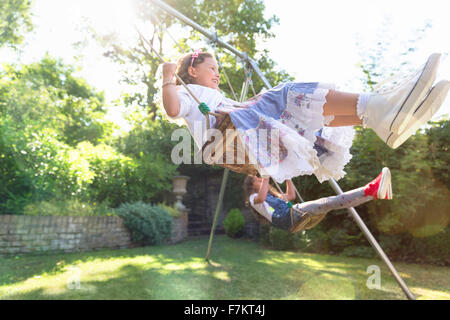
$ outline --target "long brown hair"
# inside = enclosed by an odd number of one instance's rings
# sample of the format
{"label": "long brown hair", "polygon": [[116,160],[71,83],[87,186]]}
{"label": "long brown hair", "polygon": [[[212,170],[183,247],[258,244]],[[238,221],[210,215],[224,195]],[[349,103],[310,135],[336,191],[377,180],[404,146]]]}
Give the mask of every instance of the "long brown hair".
{"label": "long brown hair", "polygon": [[[251,211],[251,212],[255,218],[259,223],[266,224],[270,224],[270,221],[268,220],[254,209],[251,205],[249,199],[250,195],[254,193],[258,193],[259,191],[254,188],[254,180],[258,177],[251,175],[249,175],[245,178],[244,183],[244,196],[245,206],[250,207]],[[279,193],[273,186],[269,185],[269,193],[277,197],[281,196]]]}
{"label": "long brown hair", "polygon": [[[176,74],[187,84],[195,84],[194,80],[189,74],[188,70],[191,65],[192,57],[194,53],[192,51],[191,53],[187,53],[180,57],[177,64]],[[197,57],[192,61],[192,67],[196,67],[198,65],[202,63],[208,58],[214,58],[214,56],[207,52],[199,52]],[[176,85],[181,85],[181,82],[176,78]]]}

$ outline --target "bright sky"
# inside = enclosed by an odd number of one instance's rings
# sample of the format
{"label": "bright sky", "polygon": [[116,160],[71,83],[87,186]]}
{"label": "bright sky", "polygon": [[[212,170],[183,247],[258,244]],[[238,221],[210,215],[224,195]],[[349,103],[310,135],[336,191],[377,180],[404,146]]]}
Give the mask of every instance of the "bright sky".
{"label": "bright sky", "polygon": [[[350,0],[316,0],[312,1],[266,0],[266,16],[274,14],[280,18],[280,24],[272,29],[276,37],[261,46],[269,49],[271,57],[283,68],[295,76],[297,81],[319,81],[336,83],[341,90],[356,92],[362,91],[360,70],[355,66],[360,57],[361,48],[355,46],[358,38],[366,48],[375,48],[386,17],[390,17],[392,21],[390,32],[392,43],[387,53],[387,58],[384,62],[386,70],[399,64],[400,53],[407,41],[414,38],[416,30],[423,27],[427,20],[433,27],[427,31],[423,40],[417,43],[419,50],[408,57],[412,65],[419,66],[424,63],[428,55],[433,52],[450,52],[450,42],[448,35],[450,28],[450,21],[445,0],[410,1],[404,0]],[[77,50],[72,44],[85,38],[86,32],[82,27],[83,17],[89,20],[98,32],[119,31],[123,39],[131,39],[135,34],[133,27],[135,20],[129,1],[119,0],[83,0],[69,1],[47,0],[35,0],[33,8],[35,31],[26,37],[27,45],[20,59],[24,63],[40,60],[47,50],[52,56],[61,57],[67,63],[78,63],[82,68],[80,75],[96,88],[104,91],[108,101],[118,98],[123,85],[119,84],[119,68],[102,55],[102,49],[90,41],[86,47]],[[442,65],[437,79],[450,79],[450,60],[448,57]],[[3,49],[0,53],[0,61],[16,61],[10,51]],[[450,99],[448,98],[438,114],[450,113]],[[117,122],[122,123],[119,118],[114,118]],[[112,112],[112,117],[116,117],[116,112]]]}

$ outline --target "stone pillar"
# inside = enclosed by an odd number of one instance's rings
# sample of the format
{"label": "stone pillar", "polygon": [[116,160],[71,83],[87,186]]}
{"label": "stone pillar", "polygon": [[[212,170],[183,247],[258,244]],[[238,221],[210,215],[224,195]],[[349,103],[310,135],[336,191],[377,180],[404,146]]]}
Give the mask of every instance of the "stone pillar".
{"label": "stone pillar", "polygon": [[173,229],[171,238],[169,243],[176,243],[183,240],[187,238],[188,230],[188,209],[183,205],[182,200],[183,196],[187,193],[186,185],[187,187],[187,182],[190,178],[187,176],[175,176],[173,179],[173,192],[176,197],[176,202],[175,206],[181,213],[180,217],[173,218]]}
{"label": "stone pillar", "polygon": [[184,209],[185,210],[181,210],[180,209],[181,213],[180,217],[175,217],[173,220],[173,228],[171,238],[169,242],[170,243],[176,243],[182,241],[186,239],[188,234],[188,210]]}

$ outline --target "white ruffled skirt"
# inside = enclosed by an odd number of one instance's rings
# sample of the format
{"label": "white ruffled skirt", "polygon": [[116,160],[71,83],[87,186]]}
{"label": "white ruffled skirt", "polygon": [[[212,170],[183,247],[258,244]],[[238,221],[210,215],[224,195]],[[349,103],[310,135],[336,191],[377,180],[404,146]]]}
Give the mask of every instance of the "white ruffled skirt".
{"label": "white ruffled skirt", "polygon": [[329,90],[337,88],[334,84],[329,84],[317,82],[309,83],[287,82],[259,95],[246,103],[249,108],[236,111],[230,113],[231,120],[238,130],[241,141],[246,147],[251,157],[257,164],[260,174],[272,176],[279,183],[297,176],[314,174],[321,183],[332,178],[338,180],[345,176],[344,167],[352,157],[350,150],[354,136],[353,126],[337,127],[331,127],[325,126],[333,120],[333,116],[323,117],[323,108]]}

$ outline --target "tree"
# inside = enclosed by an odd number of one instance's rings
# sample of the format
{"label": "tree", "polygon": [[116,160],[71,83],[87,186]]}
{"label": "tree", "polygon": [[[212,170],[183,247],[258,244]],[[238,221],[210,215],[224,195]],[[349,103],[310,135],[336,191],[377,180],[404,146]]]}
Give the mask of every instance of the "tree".
{"label": "tree", "polygon": [[108,140],[113,128],[113,124],[104,120],[105,111],[103,94],[95,92],[84,80],[73,76],[74,68],[46,55],[41,61],[27,65],[18,66],[5,64],[0,72],[0,173],[0,206],[10,213],[20,212],[28,202],[61,197],[79,195],[85,191],[93,176],[88,163],[76,148],[81,141],[90,141],[94,146]]}
{"label": "tree", "polygon": [[56,130],[61,141],[74,147],[81,141],[88,140],[95,144],[100,142],[111,134],[114,124],[103,120],[107,110],[104,107],[104,95],[95,91],[84,79],[78,78],[73,75],[75,68],[64,64],[61,60],[52,58],[47,54],[41,61],[18,67],[11,65],[4,65],[3,70],[0,70],[0,115],[12,118],[18,127],[32,123],[41,127],[50,127]]}
{"label": "tree", "polygon": [[14,48],[23,42],[23,32],[30,32],[33,28],[30,15],[31,1],[29,0],[0,0],[0,47],[7,46]]}
{"label": "tree", "polygon": [[21,66],[5,65],[0,74],[0,213],[17,214],[22,213],[27,204],[50,200],[63,201],[67,199],[105,203],[114,207],[128,201],[160,201],[170,188],[170,180],[178,167],[170,162],[171,141],[167,132],[173,130],[173,124],[159,120],[147,122],[148,118],[135,118],[135,128],[115,146],[111,135],[114,124],[104,119],[105,114],[103,93],[97,93],[84,79],[73,76],[74,67],[52,58],[47,55],[39,62]]}

